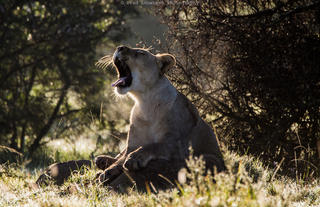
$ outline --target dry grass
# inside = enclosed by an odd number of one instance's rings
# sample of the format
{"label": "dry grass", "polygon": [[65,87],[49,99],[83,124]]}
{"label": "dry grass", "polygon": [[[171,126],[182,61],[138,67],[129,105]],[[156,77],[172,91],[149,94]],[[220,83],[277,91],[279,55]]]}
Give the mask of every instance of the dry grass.
{"label": "dry grass", "polygon": [[159,194],[144,194],[133,191],[127,195],[125,194],[117,194],[104,187],[87,182],[95,176],[96,169],[87,169],[84,175],[74,174],[64,185],[59,187],[52,184],[46,187],[38,188],[33,184],[40,173],[40,169],[31,171],[21,166],[15,165],[3,165],[0,169],[0,206],[4,207],[9,206],[65,206],[136,206],[243,206],[320,206],[320,180],[315,178],[313,182],[303,183],[302,181],[296,182],[287,178],[275,176],[275,169],[267,169],[257,160],[251,157],[243,156],[242,157],[226,151],[225,158],[229,172],[219,174],[214,177],[215,183],[212,176],[202,176],[203,163],[199,160],[190,160],[189,165],[191,172],[187,175],[190,180],[188,184],[180,185],[178,189],[157,193]]}

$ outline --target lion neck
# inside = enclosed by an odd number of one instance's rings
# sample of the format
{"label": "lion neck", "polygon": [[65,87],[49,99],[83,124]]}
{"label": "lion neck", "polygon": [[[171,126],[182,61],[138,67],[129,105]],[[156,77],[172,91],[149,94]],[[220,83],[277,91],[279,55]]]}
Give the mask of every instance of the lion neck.
{"label": "lion neck", "polygon": [[141,109],[145,108],[149,108],[153,106],[158,105],[167,104],[175,101],[176,98],[178,93],[174,86],[171,83],[165,76],[164,76],[159,79],[154,86],[149,88],[142,92],[129,92],[130,97],[134,100],[135,104],[135,106],[141,108]]}

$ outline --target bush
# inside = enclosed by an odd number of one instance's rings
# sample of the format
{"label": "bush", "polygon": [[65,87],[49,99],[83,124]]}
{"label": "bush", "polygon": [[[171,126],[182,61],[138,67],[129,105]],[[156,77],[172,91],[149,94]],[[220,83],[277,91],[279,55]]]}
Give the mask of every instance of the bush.
{"label": "bush", "polygon": [[200,110],[202,114],[216,126],[220,137],[230,149],[259,156],[270,164],[278,164],[284,157],[286,166],[297,169],[301,168],[309,170],[310,166],[314,171],[319,165],[316,144],[320,134],[320,61],[319,57],[320,51],[320,3],[314,0],[294,1],[261,0],[255,1],[230,1],[201,1],[201,4],[192,3],[171,4],[164,1],[157,6],[157,11],[162,17],[163,22],[169,26],[169,32],[168,37],[170,42],[169,51],[177,55],[177,69],[170,74],[171,79],[183,93],[190,97]]}

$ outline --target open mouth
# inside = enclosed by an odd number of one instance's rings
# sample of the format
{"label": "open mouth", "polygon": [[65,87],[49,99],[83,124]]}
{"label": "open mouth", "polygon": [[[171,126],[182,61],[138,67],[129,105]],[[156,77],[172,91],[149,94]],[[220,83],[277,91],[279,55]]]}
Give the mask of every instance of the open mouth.
{"label": "open mouth", "polygon": [[116,67],[118,74],[119,79],[111,85],[114,87],[118,87],[123,88],[128,87],[131,85],[132,81],[132,75],[129,67],[125,62],[125,61],[120,60],[117,56],[114,61],[114,63]]}

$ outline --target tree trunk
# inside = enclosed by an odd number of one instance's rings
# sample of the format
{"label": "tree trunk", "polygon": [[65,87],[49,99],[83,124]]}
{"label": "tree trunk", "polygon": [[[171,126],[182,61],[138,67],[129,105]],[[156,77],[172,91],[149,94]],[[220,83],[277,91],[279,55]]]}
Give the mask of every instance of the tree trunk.
{"label": "tree trunk", "polygon": [[61,106],[67,93],[69,86],[70,85],[65,85],[63,88],[56,106],[48,121],[40,131],[36,138],[33,142],[28,151],[28,156],[31,157],[35,150],[40,146],[40,142],[43,137],[47,134],[58,115]]}
{"label": "tree trunk", "polygon": [[24,153],[25,147],[25,137],[26,123],[24,123],[21,134],[20,139],[20,146],[19,151],[22,153]]}
{"label": "tree trunk", "polygon": [[10,141],[10,147],[16,150],[17,150],[17,129],[15,124],[14,122],[13,130],[13,134]]}

